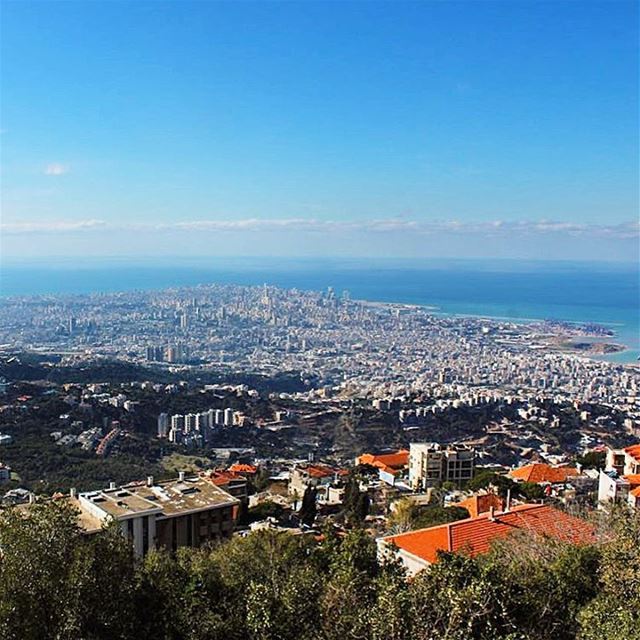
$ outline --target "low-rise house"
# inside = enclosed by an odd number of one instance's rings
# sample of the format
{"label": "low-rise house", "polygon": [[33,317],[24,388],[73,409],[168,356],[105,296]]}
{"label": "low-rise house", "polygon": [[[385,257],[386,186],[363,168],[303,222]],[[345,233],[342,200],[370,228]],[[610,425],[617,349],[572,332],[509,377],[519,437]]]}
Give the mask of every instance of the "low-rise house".
{"label": "low-rise house", "polygon": [[409,451],[404,449],[393,453],[377,454],[365,453],[355,459],[356,465],[368,465],[378,469],[380,479],[392,485],[395,483],[396,476],[400,474],[409,467]]}
{"label": "low-rise house", "polygon": [[619,475],[613,468],[605,471],[600,471],[598,490],[598,502],[601,507],[614,503],[627,503],[633,508],[638,508],[640,500],[640,474]]}
{"label": "low-rise house", "polygon": [[635,445],[622,449],[607,449],[606,464],[604,471],[600,471],[598,490],[598,498],[599,506],[603,507],[610,503],[626,503],[634,509],[640,507],[640,445]]}
{"label": "low-rise house", "polygon": [[618,475],[633,475],[640,474],[640,443],[623,449],[607,449],[606,464],[606,470],[615,470]]}
{"label": "low-rise house", "polygon": [[296,495],[301,498],[308,486],[312,486],[318,489],[318,499],[326,499],[327,489],[328,487],[348,475],[348,471],[327,465],[315,463],[296,466],[292,471],[289,483],[289,495]]}
{"label": "low-rise house", "polygon": [[395,472],[408,468],[409,462],[409,450],[402,449],[394,453],[378,454],[365,453],[355,459],[356,465],[369,465],[386,471]]}
{"label": "low-rise house", "polygon": [[496,512],[492,509],[487,513],[474,517],[446,524],[377,539],[379,554],[384,557],[390,554],[395,555],[401,560],[410,576],[438,561],[439,552],[456,552],[467,553],[473,556],[487,552],[492,542],[519,530],[535,536],[548,536],[564,541],[577,544],[589,544],[596,541],[595,531],[592,525],[580,519],[547,505],[527,504],[514,507],[508,511]]}
{"label": "low-rise house", "polygon": [[511,471],[506,475],[516,482],[527,482],[539,484],[562,484],[567,483],[569,479],[581,475],[577,468],[566,466],[554,466],[544,463],[533,463],[518,468]]}
{"label": "low-rise house", "polygon": [[487,493],[483,494],[477,494],[451,505],[464,508],[469,512],[470,517],[476,517],[481,514],[486,513],[493,509],[497,512],[501,512],[504,507],[504,502],[500,497],[492,493]]}
{"label": "low-rise house", "polygon": [[246,502],[248,498],[248,483],[246,477],[230,470],[215,470],[205,474],[216,486],[221,488],[234,497],[242,501]]}

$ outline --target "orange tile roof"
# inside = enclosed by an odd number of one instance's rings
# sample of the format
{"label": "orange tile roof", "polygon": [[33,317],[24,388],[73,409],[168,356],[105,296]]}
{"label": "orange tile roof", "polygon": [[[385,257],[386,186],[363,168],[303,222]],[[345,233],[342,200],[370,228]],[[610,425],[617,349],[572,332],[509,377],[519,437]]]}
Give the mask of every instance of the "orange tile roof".
{"label": "orange tile roof", "polygon": [[252,465],[246,464],[235,463],[230,466],[228,470],[235,473],[242,473],[253,474],[257,473],[257,467]]}
{"label": "orange tile roof", "polygon": [[224,486],[235,480],[247,481],[245,477],[229,470],[215,470],[204,476],[209,478],[212,483],[217,486]]}
{"label": "orange tile roof", "polygon": [[374,466],[386,470],[393,470],[402,468],[408,466],[409,462],[409,451],[403,449],[394,453],[377,455],[368,453],[363,454],[357,459],[358,464],[363,464]]}
{"label": "orange tile roof", "polygon": [[624,449],[625,453],[629,455],[634,458],[637,462],[640,462],[640,444],[636,445],[634,445]]}
{"label": "orange tile roof", "polygon": [[636,488],[630,491],[630,494],[637,498],[640,498],[640,486],[637,486]]}
{"label": "orange tile roof", "polygon": [[335,468],[326,465],[318,464],[311,464],[299,468],[306,472],[310,477],[321,478],[337,475],[342,476],[348,475],[348,470]]}
{"label": "orange tile roof", "polygon": [[489,511],[492,506],[497,511],[501,511],[504,505],[502,499],[494,494],[488,493],[490,494],[475,495],[455,504],[454,506],[462,507],[468,510],[470,517],[476,517],[481,514]]}
{"label": "orange tile roof", "polygon": [[566,482],[567,478],[580,475],[576,468],[563,466],[559,467],[554,467],[544,463],[533,463],[513,470],[508,475],[513,479],[536,483],[541,483],[548,482],[552,484]]}
{"label": "orange tile roof", "polygon": [[632,488],[640,485],[640,474],[627,474],[629,475],[624,475],[623,478],[628,481]]}
{"label": "orange tile roof", "polygon": [[578,544],[587,544],[595,541],[594,527],[590,524],[547,505],[526,504],[517,506],[508,512],[495,514],[493,519],[487,514],[447,524],[388,537],[384,540],[430,563],[437,562],[438,551],[466,552],[474,556],[488,551],[493,540],[503,537],[516,530],[528,531],[535,534],[553,537],[557,539]]}

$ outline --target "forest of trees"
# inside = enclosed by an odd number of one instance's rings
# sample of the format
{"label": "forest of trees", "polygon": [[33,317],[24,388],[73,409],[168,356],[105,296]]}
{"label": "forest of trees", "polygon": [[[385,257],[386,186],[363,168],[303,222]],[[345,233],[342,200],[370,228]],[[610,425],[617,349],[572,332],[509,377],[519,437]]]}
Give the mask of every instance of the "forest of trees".
{"label": "forest of trees", "polygon": [[184,640],[365,640],[544,640],[551,638],[558,640],[638,640],[640,636],[640,515],[622,512],[613,517],[605,542],[596,547],[579,547],[527,536],[504,539],[483,557],[444,554],[438,563],[408,581],[398,564],[378,562],[374,540],[358,527],[342,538],[327,529],[322,539],[268,531],[257,532],[204,549],[181,549],[175,554],[152,552],[142,561],[134,561],[128,542],[112,527],[90,538],[83,537],[68,506],[52,502],[34,505],[28,519],[13,509],[0,513],[0,637],[6,640]]}

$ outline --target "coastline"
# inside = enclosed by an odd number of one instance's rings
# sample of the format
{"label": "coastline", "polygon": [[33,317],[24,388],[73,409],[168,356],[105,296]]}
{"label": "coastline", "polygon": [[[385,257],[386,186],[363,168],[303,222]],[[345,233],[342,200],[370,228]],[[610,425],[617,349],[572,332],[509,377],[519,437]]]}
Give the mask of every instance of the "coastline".
{"label": "coastline", "polygon": [[[520,325],[542,323],[550,317],[569,326],[595,324],[612,330],[615,334],[600,337],[623,348],[604,354],[571,351],[577,355],[606,360],[616,364],[635,364],[640,351],[638,320],[632,303],[637,297],[637,276],[627,265],[622,272],[614,266],[608,271],[599,266],[576,265],[575,269],[560,268],[542,263],[534,268],[523,261],[515,271],[489,270],[486,261],[463,262],[456,266],[427,263],[406,265],[401,261],[391,268],[391,264],[355,262],[347,266],[343,261],[325,261],[325,269],[310,261],[293,261],[289,270],[285,265],[286,261],[254,260],[241,265],[240,261],[206,262],[195,261],[185,268],[179,263],[171,267],[130,264],[126,269],[124,261],[107,266],[97,263],[75,269],[70,267],[42,269],[38,264],[11,266],[1,272],[0,304],[2,299],[41,296],[70,296],[106,293],[151,292],[171,288],[188,288],[211,284],[261,286],[264,282],[280,288],[322,291],[331,285],[338,295],[349,290],[352,300],[361,300],[372,306],[389,304],[406,308],[422,308],[432,314],[451,317],[485,319],[491,322],[508,322]],[[469,266],[477,263],[478,268],[474,271]]]}

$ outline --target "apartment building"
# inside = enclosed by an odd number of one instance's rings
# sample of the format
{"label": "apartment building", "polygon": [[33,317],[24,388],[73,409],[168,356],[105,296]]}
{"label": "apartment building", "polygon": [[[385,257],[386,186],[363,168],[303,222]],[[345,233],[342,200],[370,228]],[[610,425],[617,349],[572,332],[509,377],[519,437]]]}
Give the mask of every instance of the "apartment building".
{"label": "apartment building", "polygon": [[99,531],[106,522],[118,521],[124,535],[131,538],[136,556],[142,557],[150,550],[157,547],[173,550],[183,546],[198,547],[209,541],[232,536],[240,501],[204,477],[187,477],[181,472],[178,479],[156,483],[150,476],[145,483],[134,483],[118,487],[111,485],[108,489],[77,494],[72,490],[69,500],[78,510],[78,522],[87,534]]}
{"label": "apartment building", "polygon": [[409,454],[409,483],[414,490],[424,489],[442,482],[453,482],[458,485],[473,478],[475,460],[475,449],[460,444],[450,445],[441,445],[437,443],[411,443]]}

